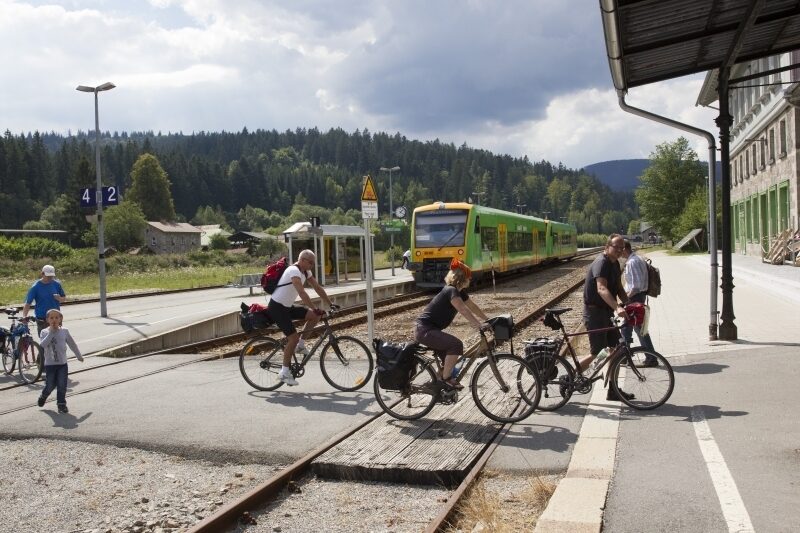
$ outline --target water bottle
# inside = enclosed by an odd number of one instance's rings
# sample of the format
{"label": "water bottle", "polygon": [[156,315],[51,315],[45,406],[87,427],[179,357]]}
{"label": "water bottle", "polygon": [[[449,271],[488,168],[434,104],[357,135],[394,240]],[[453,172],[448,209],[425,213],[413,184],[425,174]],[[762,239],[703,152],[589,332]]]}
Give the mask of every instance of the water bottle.
{"label": "water bottle", "polygon": [[453,379],[457,378],[463,365],[463,361],[457,363],[455,367],[453,369],[451,376]]}
{"label": "water bottle", "polygon": [[595,359],[591,364],[588,370],[589,375],[593,374],[597,368],[601,366],[605,358],[607,358],[610,353],[610,349],[607,347],[601,350],[597,355]]}

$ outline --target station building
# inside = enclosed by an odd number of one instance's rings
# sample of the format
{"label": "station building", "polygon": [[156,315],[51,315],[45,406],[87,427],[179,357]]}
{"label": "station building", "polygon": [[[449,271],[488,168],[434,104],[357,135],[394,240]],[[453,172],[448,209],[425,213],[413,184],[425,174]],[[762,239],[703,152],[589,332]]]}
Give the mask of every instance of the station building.
{"label": "station building", "polygon": [[[788,230],[797,231],[799,222],[798,191],[800,171],[798,164],[798,140],[800,133],[800,67],[733,84],[730,88],[730,110],[733,117],[730,142],[731,224],[733,251],[747,255],[765,257],[777,238]],[[735,65],[731,71],[731,79],[739,78],[800,63],[800,50]],[[697,104],[706,106],[718,100],[716,87],[718,70],[707,73]]]}

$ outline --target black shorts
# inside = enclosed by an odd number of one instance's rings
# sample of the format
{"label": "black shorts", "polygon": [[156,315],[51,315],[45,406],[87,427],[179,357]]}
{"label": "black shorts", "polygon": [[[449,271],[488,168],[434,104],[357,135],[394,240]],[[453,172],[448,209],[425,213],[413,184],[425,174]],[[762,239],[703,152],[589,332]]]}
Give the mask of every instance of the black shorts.
{"label": "black shorts", "polygon": [[286,336],[297,332],[293,324],[293,320],[298,320],[305,319],[308,309],[301,306],[295,306],[287,307],[271,299],[268,304],[267,311],[270,317],[273,321]]}
{"label": "black shorts", "polygon": [[[606,328],[613,326],[612,319],[614,315],[612,310],[606,307],[602,308],[584,306],[584,323],[587,330]],[[620,337],[619,331],[615,329],[610,329],[608,331],[588,334],[591,354],[596,355],[604,348],[614,348],[619,343]]]}

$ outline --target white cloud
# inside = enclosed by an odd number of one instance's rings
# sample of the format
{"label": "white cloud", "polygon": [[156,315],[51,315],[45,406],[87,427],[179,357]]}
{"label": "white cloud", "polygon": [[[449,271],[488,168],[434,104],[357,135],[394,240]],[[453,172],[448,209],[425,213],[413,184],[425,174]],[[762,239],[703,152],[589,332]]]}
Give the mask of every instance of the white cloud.
{"label": "white cloud", "polygon": [[[511,0],[501,3],[483,0],[403,1],[307,0],[132,0],[123,3],[92,0],[54,0],[49,3],[0,0],[0,29],[10,46],[1,48],[0,128],[18,132],[38,130],[73,131],[91,126],[91,104],[75,92],[75,85],[114,82],[119,88],[102,97],[102,128],[111,130],[198,131],[309,127],[400,131],[406,138],[452,142],[577,167],[603,160],[648,156],[656,144],[685,134],[621,111],[611,87],[596,0]],[[698,77],[633,90],[627,101],[632,104],[714,131],[713,112],[693,107],[700,82]],[[704,141],[697,140],[702,159],[706,157]]]}

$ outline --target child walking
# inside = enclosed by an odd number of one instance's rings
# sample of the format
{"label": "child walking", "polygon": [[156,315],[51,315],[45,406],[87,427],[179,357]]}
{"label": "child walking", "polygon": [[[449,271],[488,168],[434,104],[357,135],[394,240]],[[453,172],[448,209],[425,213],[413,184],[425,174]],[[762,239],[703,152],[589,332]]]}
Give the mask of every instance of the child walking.
{"label": "child walking", "polygon": [[66,402],[66,392],[68,377],[67,352],[67,345],[74,352],[80,362],[84,360],[77,345],[67,329],[62,327],[63,316],[58,309],[50,309],[46,315],[47,327],[41,331],[41,347],[44,353],[44,367],[46,375],[45,386],[37,402],[39,407],[44,406],[47,398],[54,388],[57,389],[57,405],[59,413],[68,413]]}

